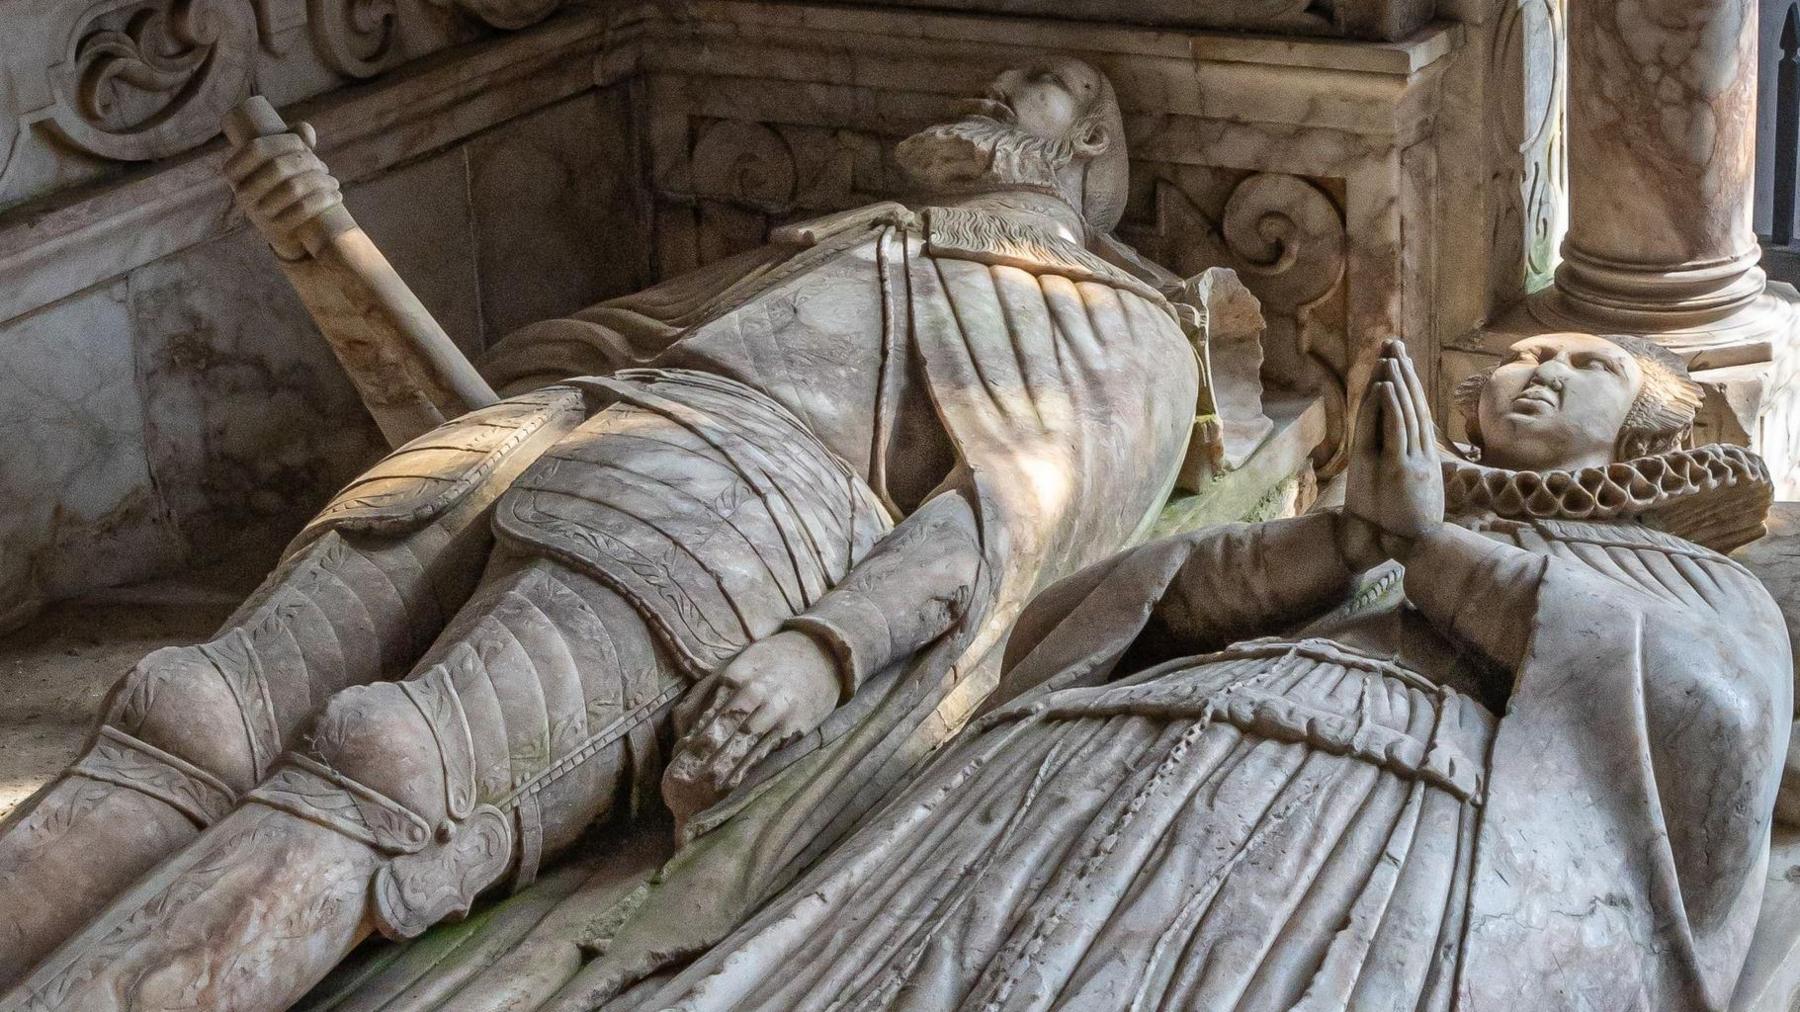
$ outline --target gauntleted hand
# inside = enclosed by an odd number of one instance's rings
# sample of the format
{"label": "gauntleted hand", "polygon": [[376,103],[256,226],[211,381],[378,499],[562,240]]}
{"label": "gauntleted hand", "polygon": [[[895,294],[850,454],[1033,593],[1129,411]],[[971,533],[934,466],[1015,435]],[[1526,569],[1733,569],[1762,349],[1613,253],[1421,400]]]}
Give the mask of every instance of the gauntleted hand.
{"label": "gauntleted hand", "polygon": [[803,631],[785,630],[751,645],[716,673],[701,682],[677,708],[673,718],[681,736],[663,780],[663,795],[672,812],[682,820],[710,806],[743,781],[748,772],[774,751],[817,727],[837,706],[840,694],[839,662],[823,643]]}
{"label": "gauntleted hand", "polygon": [[1374,378],[1361,406],[1348,469],[1344,514],[1377,530],[1388,544],[1397,539],[1403,547],[1436,529],[1444,521],[1445,499],[1436,433],[1425,392],[1402,341],[1393,338],[1384,345]]}
{"label": "gauntleted hand", "polygon": [[298,123],[291,132],[255,137],[235,149],[224,164],[224,172],[239,206],[264,239],[284,258],[295,259],[303,253],[301,229],[341,202],[340,185],[315,154],[316,133],[308,123]]}

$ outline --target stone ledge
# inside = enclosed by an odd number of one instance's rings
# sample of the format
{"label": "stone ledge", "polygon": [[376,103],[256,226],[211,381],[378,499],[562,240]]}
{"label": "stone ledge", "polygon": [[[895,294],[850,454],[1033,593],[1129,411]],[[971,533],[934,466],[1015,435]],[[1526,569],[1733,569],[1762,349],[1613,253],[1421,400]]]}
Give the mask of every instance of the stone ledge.
{"label": "stone ledge", "polygon": [[[1202,492],[1175,495],[1167,505],[1151,531],[1151,538],[1175,535],[1219,523],[1259,519],[1259,507],[1272,496],[1283,491],[1284,484],[1302,474],[1308,466],[1310,456],[1325,440],[1327,432],[1325,407],[1320,397],[1301,398],[1274,392],[1266,399],[1265,408],[1275,428],[1238,469],[1216,477]],[[1291,510],[1278,510],[1279,515],[1290,515]]]}
{"label": "stone ledge", "polygon": [[[1141,27],[1002,17],[978,13],[901,12],[803,3],[742,0],[694,0],[679,19],[661,15],[654,5],[641,6],[619,16],[618,23],[649,26],[658,40],[691,42],[770,41],[783,48],[834,50],[873,49],[868,40],[879,38],[894,56],[945,52],[978,56],[984,68],[1004,61],[1008,50],[1067,50],[1197,62],[1227,62],[1401,76],[1416,73],[1452,52],[1465,31],[1459,23],[1435,22],[1400,40],[1309,39],[1267,34]],[[808,69],[789,66],[790,73]]]}
{"label": "stone ledge", "polygon": [[[608,21],[595,13],[574,13],[535,29],[427,59],[374,85],[345,89],[282,111],[290,119],[309,119],[320,129],[322,154],[345,183],[355,182],[596,86],[594,57],[606,49]],[[236,218],[220,169],[225,153],[220,141],[195,153],[170,160],[137,177],[27,205],[0,215],[0,323],[164,257],[225,234]]]}
{"label": "stone ledge", "polygon": [[[1412,32],[1432,16],[1437,5],[1433,0],[1339,0],[1333,5],[1297,0],[1278,5],[1252,5],[1236,0],[1006,0],[960,0],[964,10],[1006,15],[1022,15],[1088,21],[1124,22],[1161,27],[1271,31],[1365,39],[1395,39]],[[897,7],[912,10],[944,6],[942,0],[851,0],[868,7]]]}

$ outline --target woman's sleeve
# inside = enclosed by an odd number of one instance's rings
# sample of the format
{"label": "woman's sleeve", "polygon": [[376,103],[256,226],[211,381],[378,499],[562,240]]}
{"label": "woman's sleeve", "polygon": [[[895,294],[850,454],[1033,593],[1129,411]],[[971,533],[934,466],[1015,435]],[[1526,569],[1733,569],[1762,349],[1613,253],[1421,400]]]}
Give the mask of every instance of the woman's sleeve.
{"label": "woman's sleeve", "polygon": [[1354,574],[1343,558],[1338,535],[1339,515],[1333,511],[1255,524],[1225,524],[1196,536],[1192,551],[1151,613],[1152,621],[1182,641],[1184,647],[1201,651],[1218,649],[1243,638],[1267,634],[1310,617],[1342,601]]}
{"label": "woman's sleeve", "polygon": [[1539,589],[1550,558],[1505,544],[1451,524],[1444,524],[1432,535],[1418,540],[1405,560],[1406,597],[1436,628],[1471,646],[1507,671],[1517,671],[1525,658],[1538,605]]}

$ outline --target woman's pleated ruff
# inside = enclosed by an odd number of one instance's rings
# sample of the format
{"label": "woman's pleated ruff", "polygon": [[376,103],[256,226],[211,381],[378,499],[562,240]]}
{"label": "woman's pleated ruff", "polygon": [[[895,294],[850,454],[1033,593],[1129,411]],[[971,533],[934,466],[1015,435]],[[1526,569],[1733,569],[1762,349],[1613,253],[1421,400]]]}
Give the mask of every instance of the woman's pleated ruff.
{"label": "woman's pleated ruff", "polygon": [[705,1009],[728,992],[739,1009],[1225,1010],[1229,1009],[1447,1009],[1453,986],[1486,746],[1494,721],[1479,705],[1391,665],[1317,643],[1258,644],[1157,669],[1113,685],[1054,693],[998,713],[952,748],[878,820],[790,895],[760,936],[725,943],[740,951],[688,996]]}

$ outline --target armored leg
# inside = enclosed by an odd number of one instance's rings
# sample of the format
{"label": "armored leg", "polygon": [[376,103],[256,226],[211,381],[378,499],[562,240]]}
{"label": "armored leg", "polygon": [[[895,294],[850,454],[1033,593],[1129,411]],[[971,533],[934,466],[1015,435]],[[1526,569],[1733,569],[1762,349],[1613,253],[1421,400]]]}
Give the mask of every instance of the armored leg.
{"label": "armored leg", "polygon": [[204,644],[160,650],[148,655],[116,685],[89,748],[62,776],[32,797],[0,826],[0,941],[0,984],[9,984],[131,882],[229,811],[239,795],[258,782],[328,694],[350,684],[397,676],[443,623],[442,617],[478,574],[485,544],[453,544],[452,533],[435,528],[399,544],[360,548],[331,533],[288,560],[215,638]]}
{"label": "armored leg", "polygon": [[323,513],[297,548],[209,643],[159,651],[145,658],[117,686],[86,754],[0,825],[0,957],[0,988],[10,985],[121,890],[230,810],[241,794],[265,778],[277,756],[293,745],[327,698],[344,687],[403,676],[473,589],[492,545],[490,522],[492,502],[540,453],[585,416],[580,395],[555,387],[472,414],[403,448],[358,480]]}
{"label": "armored leg", "polygon": [[406,937],[466,910],[477,894],[509,876],[528,878],[545,855],[574,840],[588,823],[618,806],[654,799],[669,710],[687,683],[633,607],[598,583],[544,560],[500,559],[413,676],[404,681],[348,688],[331,697],[304,748],[281,759],[233,812],[124,895],[0,1003],[0,1010],[29,1007],[34,999],[72,1010],[153,1007],[176,998],[206,1008],[278,1008],[298,997],[370,930]]}

